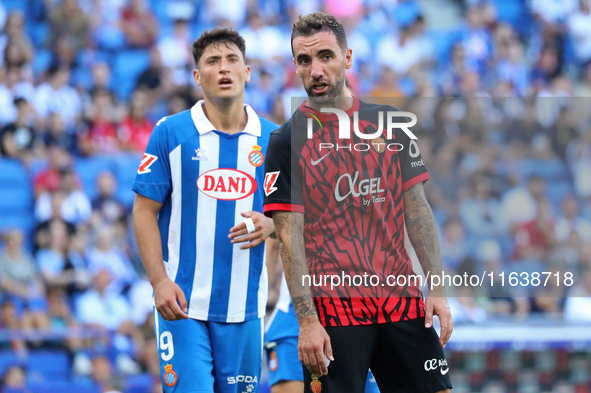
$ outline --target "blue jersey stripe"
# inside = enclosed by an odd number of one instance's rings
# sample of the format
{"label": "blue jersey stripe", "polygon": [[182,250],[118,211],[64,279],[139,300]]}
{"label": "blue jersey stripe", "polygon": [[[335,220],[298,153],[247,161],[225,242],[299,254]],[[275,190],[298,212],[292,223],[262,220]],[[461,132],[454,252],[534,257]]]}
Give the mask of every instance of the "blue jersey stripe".
{"label": "blue jersey stripe", "polygon": [[[182,187],[182,213],[181,222],[182,234],[180,242],[180,251],[179,256],[180,262],[175,282],[181,287],[190,306],[190,301],[193,287],[193,283],[195,271],[196,251],[195,243],[197,223],[197,207],[199,195],[196,192],[196,183],[194,183],[191,176],[187,176],[184,174],[190,171],[199,174],[199,161],[195,161],[191,160],[194,149],[191,144],[183,144],[181,147],[182,151],[181,160],[183,170]],[[199,137],[195,135],[189,139],[194,139],[193,143],[199,144]]]}
{"label": "blue jersey stripe", "polygon": [[[213,279],[211,300],[209,311],[209,315],[227,315],[231,281],[232,261],[233,248],[228,238],[231,229],[234,225],[234,218],[236,206],[236,201],[218,200],[215,228],[215,246],[214,250],[215,260],[213,270]],[[226,139],[225,135],[220,135],[219,156],[219,168],[237,168],[238,143],[239,139],[236,137]]]}

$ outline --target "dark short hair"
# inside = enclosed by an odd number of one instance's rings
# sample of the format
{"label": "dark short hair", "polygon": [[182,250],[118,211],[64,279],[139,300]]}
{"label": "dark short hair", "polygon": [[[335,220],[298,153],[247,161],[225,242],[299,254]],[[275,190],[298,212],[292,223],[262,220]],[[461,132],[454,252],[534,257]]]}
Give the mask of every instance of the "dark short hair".
{"label": "dark short hair", "polygon": [[303,16],[300,15],[297,20],[293,24],[292,29],[291,40],[292,54],[294,54],[293,49],[293,39],[300,36],[311,36],[319,32],[325,31],[332,32],[335,36],[343,54],[348,48],[345,29],[342,23],[338,19],[331,15],[321,12],[316,12]]}
{"label": "dark short hair", "polygon": [[236,45],[245,59],[245,42],[238,32],[229,28],[215,28],[212,30],[203,32],[198,39],[193,42],[192,51],[196,67],[198,68],[198,63],[206,48],[211,45],[217,45],[224,43],[227,47],[231,44]]}

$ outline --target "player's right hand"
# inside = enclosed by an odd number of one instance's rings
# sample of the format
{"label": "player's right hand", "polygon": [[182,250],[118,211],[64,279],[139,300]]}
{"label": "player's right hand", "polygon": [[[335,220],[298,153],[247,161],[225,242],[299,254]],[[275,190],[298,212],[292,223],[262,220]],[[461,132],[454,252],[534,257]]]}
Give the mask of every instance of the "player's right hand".
{"label": "player's right hand", "polygon": [[321,376],[328,374],[328,367],[326,359],[327,357],[330,361],[334,361],[330,338],[323,327],[318,320],[318,316],[314,315],[303,318],[300,322],[300,329],[298,343],[298,351],[299,359],[312,375]]}
{"label": "player's right hand", "polygon": [[183,292],[179,285],[172,281],[168,278],[164,278],[153,286],[155,305],[156,309],[165,320],[171,321],[184,319],[188,319],[187,310],[187,301]]}

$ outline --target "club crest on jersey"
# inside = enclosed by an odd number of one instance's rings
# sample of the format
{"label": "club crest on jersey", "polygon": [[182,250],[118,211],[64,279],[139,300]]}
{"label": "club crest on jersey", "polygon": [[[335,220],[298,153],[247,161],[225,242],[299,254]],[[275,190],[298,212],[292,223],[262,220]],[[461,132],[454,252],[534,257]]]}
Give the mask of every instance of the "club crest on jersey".
{"label": "club crest on jersey", "polygon": [[269,172],[265,174],[264,185],[264,191],[266,196],[268,196],[277,190],[278,188],[274,186],[277,180],[280,173],[280,171],[276,171],[274,172]]}
{"label": "club crest on jersey", "polygon": [[272,372],[276,371],[278,367],[278,359],[275,351],[273,351],[270,356],[269,363],[269,370]]}
{"label": "club crest on jersey", "polygon": [[157,161],[158,157],[154,155],[146,153],[144,153],[144,155],[142,159],[139,167],[137,173],[140,174],[150,173],[151,171],[150,166],[154,164]]}
{"label": "club crest on jersey", "polygon": [[310,386],[311,389],[313,393],[319,393],[322,391],[322,387],[321,383],[318,379],[318,376],[313,376],[312,379]]}
{"label": "club crest on jersey", "polygon": [[204,173],[197,179],[197,188],[204,194],[212,198],[223,200],[237,200],[245,198],[253,194],[257,188],[256,180],[250,175],[240,170],[224,168],[210,170]]}
{"label": "club crest on jersey", "polygon": [[166,364],[165,368],[165,372],[163,378],[165,384],[170,387],[174,386],[177,382],[177,375],[175,371],[173,370],[173,366],[170,364]]}
{"label": "club crest on jersey", "polygon": [[386,144],[384,140],[381,136],[377,136],[379,137],[375,138],[371,141],[371,145],[375,152],[382,153],[386,150]]}
{"label": "club crest on jersey", "polygon": [[264,160],[264,157],[261,151],[262,147],[258,145],[254,145],[256,146],[253,146],[253,151],[249,152],[248,159],[251,165],[258,167],[262,165]]}

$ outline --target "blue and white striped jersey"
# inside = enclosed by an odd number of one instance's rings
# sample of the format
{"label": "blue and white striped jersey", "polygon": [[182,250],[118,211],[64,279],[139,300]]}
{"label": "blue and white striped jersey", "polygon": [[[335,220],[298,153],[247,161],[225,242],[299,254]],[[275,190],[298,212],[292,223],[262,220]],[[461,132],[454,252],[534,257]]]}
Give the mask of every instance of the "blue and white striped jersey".
{"label": "blue and white striped jersey", "polygon": [[278,126],[260,117],[246,104],[248,122],[243,132],[232,135],[215,130],[203,111],[203,101],[199,101],[192,109],[161,119],[154,128],[133,186],[135,192],[154,200],[163,203],[158,219],[162,241],[163,257],[167,274],[184,292],[188,302],[188,316],[194,319],[221,322],[243,322],[264,316],[267,296],[267,278],[264,243],[249,250],[239,250],[240,244],[233,245],[228,238],[230,228],[245,220],[239,213],[254,210],[262,213],[264,168],[263,163],[270,133]]}

